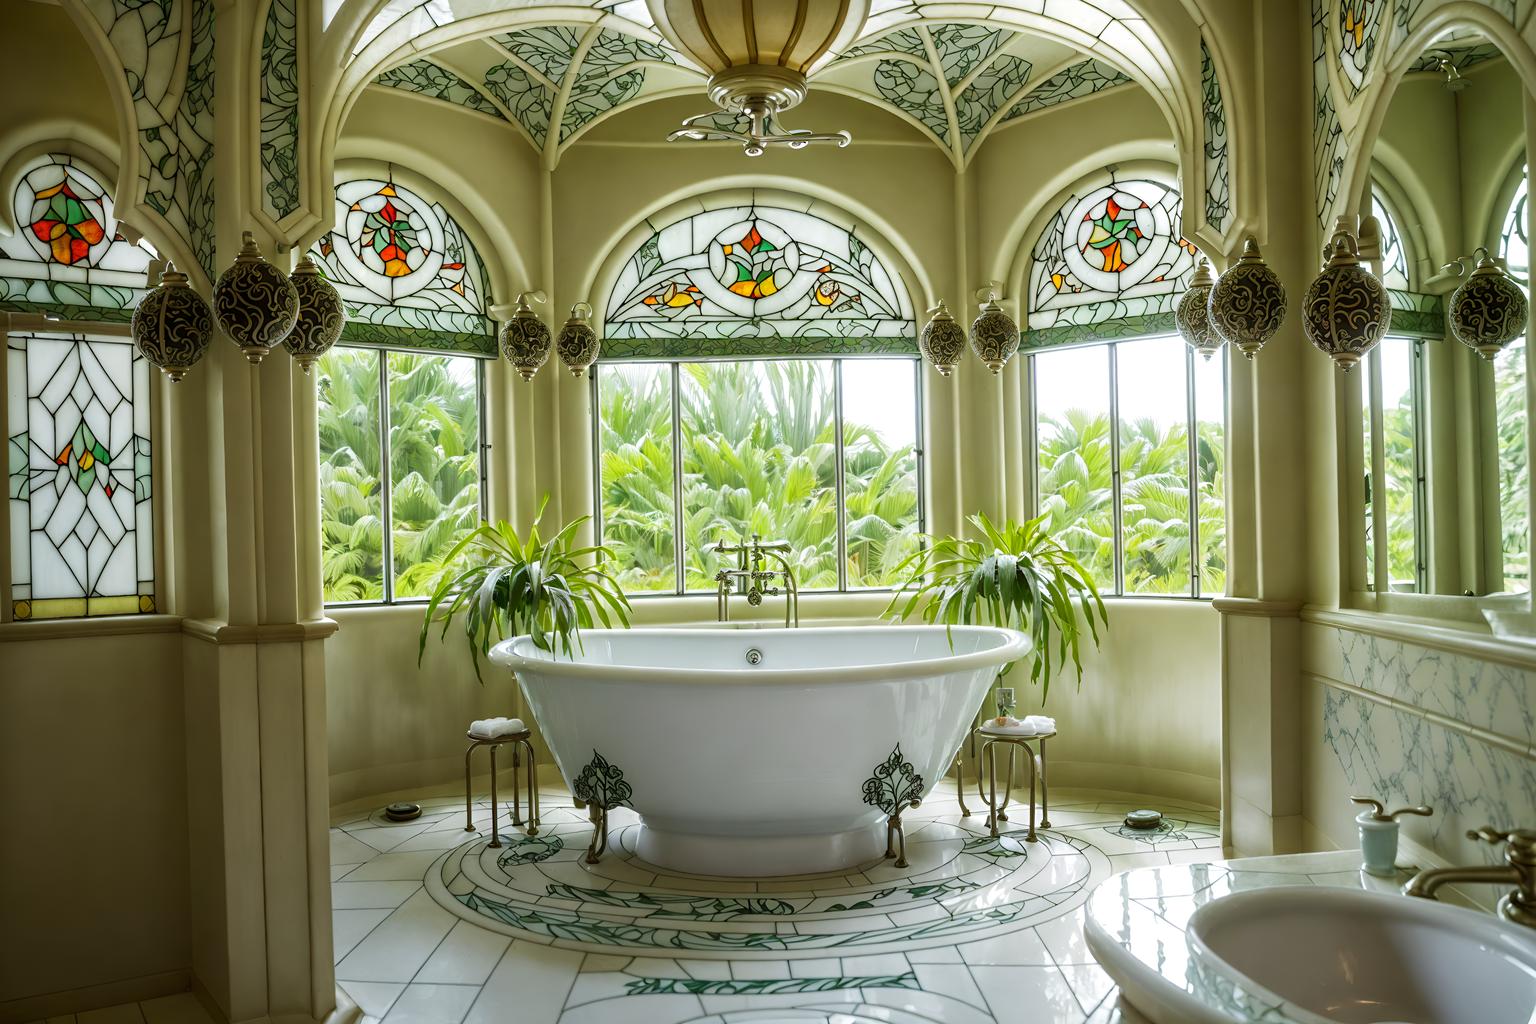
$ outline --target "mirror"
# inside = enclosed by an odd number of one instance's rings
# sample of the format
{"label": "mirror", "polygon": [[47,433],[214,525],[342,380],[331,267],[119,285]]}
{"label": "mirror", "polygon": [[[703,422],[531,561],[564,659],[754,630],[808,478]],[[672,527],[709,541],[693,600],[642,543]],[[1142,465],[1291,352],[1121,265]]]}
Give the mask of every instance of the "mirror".
{"label": "mirror", "polygon": [[1528,286],[1524,89],[1518,73],[1495,45],[1475,32],[1462,30],[1441,37],[1414,62],[1395,90],[1372,154],[1367,195],[1360,196],[1360,213],[1377,219],[1380,243],[1373,267],[1392,293],[1394,316],[1387,337],[1354,372],[1348,386],[1359,388],[1360,443],[1348,445],[1355,480],[1354,591],[1484,597],[1530,590],[1530,490],[1527,459],[1527,350],[1523,337],[1488,361],[1452,337],[1444,315],[1452,293],[1464,279],[1450,263],[1482,246],[1503,259],[1523,288]]}

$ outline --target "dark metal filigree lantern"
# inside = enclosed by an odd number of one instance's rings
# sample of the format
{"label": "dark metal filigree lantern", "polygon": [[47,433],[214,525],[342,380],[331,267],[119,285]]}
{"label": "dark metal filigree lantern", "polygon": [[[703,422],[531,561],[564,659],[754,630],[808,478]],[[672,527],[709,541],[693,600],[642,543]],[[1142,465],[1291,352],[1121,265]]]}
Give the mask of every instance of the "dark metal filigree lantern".
{"label": "dark metal filigree lantern", "polygon": [[967,341],[965,329],[952,316],[942,299],[930,311],[930,319],[923,327],[919,336],[919,344],[922,354],[934,367],[941,376],[949,377],[965,352]]}
{"label": "dark metal filigree lantern", "polygon": [[572,306],[570,318],[565,322],[555,340],[555,346],[558,356],[574,377],[581,378],[585,372],[596,360],[600,351],[600,339],[590,323],[593,308],[587,302],[579,302]]}
{"label": "dark metal filigree lantern", "polygon": [[[1473,254],[1477,266],[1466,279],[1452,294],[1449,305],[1450,326],[1457,340],[1475,350],[1486,360],[1491,360],[1510,343],[1526,333],[1529,313],[1528,299],[1520,287],[1486,248],[1480,247]],[[1464,268],[1468,261],[1464,258],[1453,265]]]}
{"label": "dark metal filigree lantern", "polygon": [[131,323],[132,334],[138,349],[148,361],[159,368],[172,383],[181,382],[189,369],[201,359],[211,343],[213,332],[213,312],[208,302],[189,285],[187,275],[176,271],[173,264],[168,264],[160,277],[160,284],[142,297],[133,312]]}
{"label": "dark metal filigree lantern", "polygon": [[299,310],[295,325],[283,343],[305,374],[310,374],[313,364],[338,341],[346,321],[346,313],[340,295],[309,257],[301,259],[289,278],[299,298]]}
{"label": "dark metal filigree lantern", "polygon": [[1264,260],[1255,237],[1249,236],[1245,241],[1242,255],[1236,263],[1220,276],[1210,292],[1208,311],[1210,324],[1222,338],[1251,359],[1278,330],[1285,318],[1288,307],[1286,292],[1278,277]]}
{"label": "dark metal filigree lantern", "polygon": [[1303,330],[1308,339],[1346,372],[1358,364],[1361,358],[1381,341],[1390,326],[1391,306],[1387,291],[1378,278],[1360,262],[1356,238],[1347,231],[1338,229],[1332,237],[1325,266],[1308,287],[1302,302]]}
{"label": "dark metal filigree lantern", "polygon": [[1225,341],[1211,325],[1209,318],[1209,295],[1217,280],[1207,259],[1201,256],[1188,288],[1180,298],[1175,309],[1175,321],[1181,335],[1187,344],[1207,360],[1220,350]]}
{"label": "dark metal filigree lantern", "polygon": [[243,232],[242,247],[234,263],[219,276],[213,291],[213,308],[220,328],[241,350],[251,364],[259,364],[270,350],[280,344],[292,331],[297,320],[299,308],[298,293],[286,274],[265,260],[252,232]]}
{"label": "dark metal filigree lantern", "polygon": [[532,381],[536,373],[548,360],[552,344],[552,335],[549,327],[540,320],[530,307],[529,300],[543,303],[547,298],[542,291],[518,293],[517,306],[512,317],[502,326],[499,337],[501,351],[524,381]]}

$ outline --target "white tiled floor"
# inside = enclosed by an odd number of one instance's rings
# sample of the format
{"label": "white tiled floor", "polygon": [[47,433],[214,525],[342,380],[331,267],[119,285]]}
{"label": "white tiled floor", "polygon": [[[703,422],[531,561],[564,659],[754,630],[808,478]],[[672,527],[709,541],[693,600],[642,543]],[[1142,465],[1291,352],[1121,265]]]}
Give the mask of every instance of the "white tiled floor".
{"label": "white tiled floor", "polygon": [[[540,835],[531,841],[502,818],[503,849],[488,849],[489,811],[483,800],[476,805],[476,833],[465,832],[463,804],[448,798],[425,800],[422,818],[395,826],[375,814],[339,818],[332,832],[337,980],[370,1019],[392,1024],[466,1024],[514,1019],[531,1024],[731,1024],[772,1021],[849,1024],[1130,1023],[1140,1018],[1120,1005],[1113,985],[1088,952],[1082,936],[1082,906],[1092,886],[1120,869],[1223,856],[1212,810],[1169,800],[1089,791],[1053,792],[1052,825],[1035,845],[1022,842],[1024,809],[1018,807],[1001,842],[987,838],[981,814],[962,817],[951,790],[929,797],[907,820],[910,867],[903,872],[882,860],[851,874],[751,881],[679,876],[657,871],[632,856],[636,819],[624,809],[612,813],[610,851],[597,866],[582,861],[591,828],[564,792],[546,790]],[[1148,804],[1164,810],[1172,827],[1155,835],[1131,833],[1120,825],[1125,811]]]}

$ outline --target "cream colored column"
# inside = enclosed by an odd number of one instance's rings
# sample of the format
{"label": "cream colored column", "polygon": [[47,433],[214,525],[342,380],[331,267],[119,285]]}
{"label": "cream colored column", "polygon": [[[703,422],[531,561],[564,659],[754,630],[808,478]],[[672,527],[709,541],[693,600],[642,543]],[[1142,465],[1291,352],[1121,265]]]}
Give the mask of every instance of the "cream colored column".
{"label": "cream colored column", "polygon": [[1308,484],[1323,486],[1323,480],[1307,480],[1304,442],[1309,421],[1334,423],[1332,381],[1311,361],[1297,306],[1317,261],[1311,257],[1315,218],[1309,194],[1295,183],[1311,180],[1309,25],[1304,7],[1280,0],[1263,0],[1246,30],[1228,33],[1225,38],[1247,40],[1253,59],[1229,61],[1229,66],[1253,67],[1255,78],[1228,87],[1258,89],[1256,108],[1267,114],[1252,130],[1263,133],[1263,174],[1258,176],[1270,234],[1261,240],[1266,259],[1285,285],[1292,307],[1284,325],[1251,364],[1232,353],[1229,455],[1230,597],[1214,602],[1222,614],[1224,831],[1240,854],[1278,853],[1296,849],[1300,838],[1300,605],[1306,597],[1308,527],[1327,534],[1328,524],[1308,520]]}
{"label": "cream colored column", "polygon": [[[179,569],[176,612],[183,614],[194,979],[208,1001],[229,1020],[325,1020],[337,1011],[330,926],[323,640],[335,627],[322,615],[314,384],[280,348],[254,367],[220,335],[172,409],[176,485],[170,532]],[[218,267],[228,266],[239,246],[240,231],[255,228],[257,70],[265,5],[259,0],[230,0],[218,7],[215,30],[215,224]],[[278,254],[276,238],[257,232],[267,257],[286,270],[292,256]]]}

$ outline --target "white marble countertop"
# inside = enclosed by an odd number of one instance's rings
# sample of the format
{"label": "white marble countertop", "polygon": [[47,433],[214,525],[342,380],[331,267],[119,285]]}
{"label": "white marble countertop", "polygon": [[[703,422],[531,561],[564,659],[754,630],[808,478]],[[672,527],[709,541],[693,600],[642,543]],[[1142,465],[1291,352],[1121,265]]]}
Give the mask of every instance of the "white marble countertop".
{"label": "white marble countertop", "polygon": [[1121,989],[1123,998],[1156,1024],[1232,1024],[1233,1019],[1197,997],[1185,936],[1186,923],[1198,907],[1233,892],[1279,886],[1332,886],[1394,893],[1417,869],[1400,867],[1395,878],[1379,878],[1361,872],[1359,851],[1347,850],[1135,869],[1112,877],[1093,890],[1086,907],[1085,935],[1090,950]]}

